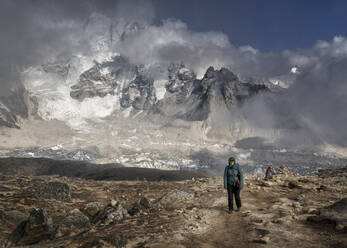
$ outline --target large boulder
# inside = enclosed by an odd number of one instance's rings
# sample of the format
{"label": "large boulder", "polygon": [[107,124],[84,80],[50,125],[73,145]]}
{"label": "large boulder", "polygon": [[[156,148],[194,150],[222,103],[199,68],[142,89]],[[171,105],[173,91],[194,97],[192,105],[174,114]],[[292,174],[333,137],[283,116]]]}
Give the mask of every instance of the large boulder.
{"label": "large boulder", "polygon": [[277,175],[292,176],[294,176],[294,173],[287,168],[286,166],[282,165],[277,169]]}
{"label": "large boulder", "polygon": [[174,190],[172,191],[167,193],[158,201],[163,204],[164,203],[172,201],[181,200],[187,200],[192,198],[193,196],[194,195],[183,191],[178,190]]}
{"label": "large boulder", "polygon": [[148,210],[151,208],[151,204],[149,200],[145,197],[142,197],[139,202],[136,202],[133,204],[132,205],[128,212],[129,212],[130,215],[135,215],[140,212]]}
{"label": "large boulder", "polygon": [[52,219],[43,208],[38,208],[31,211],[28,219],[20,223],[17,227],[12,233],[9,239],[12,244],[19,245],[29,245],[37,243],[44,240],[51,239],[54,237],[54,231]]}
{"label": "large boulder", "polygon": [[112,201],[112,203],[106,206],[104,210],[96,216],[94,217],[93,222],[94,223],[98,225],[108,225],[115,222],[120,221],[129,216],[128,212],[120,203],[116,201]]}
{"label": "large boulder", "polygon": [[155,208],[156,207],[163,207],[167,209],[178,208],[188,200],[193,198],[194,196],[193,194],[178,190],[174,190],[165,194],[153,204]]}
{"label": "large boulder", "polygon": [[58,236],[62,236],[72,233],[70,232],[74,232],[78,233],[82,230],[88,229],[91,227],[89,218],[83,214],[80,210],[76,209],[74,209],[69,213],[67,217],[65,217],[59,225],[58,230]]}
{"label": "large boulder", "polygon": [[326,208],[320,210],[318,215],[314,216],[310,216],[308,219],[309,221],[318,222],[328,221],[329,222],[334,223],[337,230],[347,230],[347,198],[343,198],[330,206]]}
{"label": "large boulder", "polygon": [[41,180],[37,180],[33,182],[33,185],[29,190],[35,194],[38,198],[52,199],[64,202],[71,202],[70,188],[68,184],[57,181],[46,182]]}
{"label": "large boulder", "polygon": [[99,214],[104,210],[107,205],[106,203],[97,201],[98,202],[91,202],[87,204],[83,210],[83,212],[87,214],[88,216],[92,218]]}

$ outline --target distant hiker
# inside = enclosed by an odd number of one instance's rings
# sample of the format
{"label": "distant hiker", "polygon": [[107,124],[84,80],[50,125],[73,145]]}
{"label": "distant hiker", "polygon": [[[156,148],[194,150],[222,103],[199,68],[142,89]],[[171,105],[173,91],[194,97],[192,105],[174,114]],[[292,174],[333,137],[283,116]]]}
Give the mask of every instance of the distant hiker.
{"label": "distant hiker", "polygon": [[267,168],[265,175],[265,179],[274,179],[275,175],[276,175],[276,171],[274,167],[271,165]]}
{"label": "distant hiker", "polygon": [[228,193],[228,201],[229,213],[232,213],[233,209],[233,196],[235,196],[235,198],[237,209],[236,211],[239,211],[241,207],[240,191],[243,187],[243,181],[244,183],[242,170],[239,164],[235,162],[235,158],[231,157],[230,157],[228,161],[228,165],[225,167],[224,176],[224,188],[227,189]]}

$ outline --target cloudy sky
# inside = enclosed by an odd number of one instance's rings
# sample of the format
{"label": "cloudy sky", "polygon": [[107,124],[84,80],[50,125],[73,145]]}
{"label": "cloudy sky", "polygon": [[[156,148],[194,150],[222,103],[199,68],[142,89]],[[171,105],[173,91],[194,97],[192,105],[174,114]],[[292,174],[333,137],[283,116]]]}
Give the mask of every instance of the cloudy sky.
{"label": "cloudy sky", "polygon": [[[80,54],[93,58],[96,54],[92,52],[95,46],[95,35],[105,36],[112,29],[113,38],[124,31],[125,26],[119,23],[136,23],[139,28],[125,36],[119,35],[118,40],[108,47],[112,50],[120,53],[135,63],[154,65],[172,62],[183,62],[200,74],[210,65],[217,67],[225,66],[237,73],[255,77],[267,78],[279,76],[288,73],[293,65],[299,66],[303,73],[281,99],[276,99],[276,107],[257,103],[248,108],[251,113],[266,113],[262,110],[267,109],[265,120],[274,120],[274,123],[260,123],[258,118],[254,121],[260,125],[278,126],[278,123],[291,123],[291,118],[282,118],[283,116],[302,119],[299,124],[303,129],[306,125],[316,138],[342,145],[347,145],[347,112],[345,108],[347,104],[347,73],[345,69],[347,65],[347,1],[316,1],[310,0],[300,1],[268,0],[264,1],[204,0],[129,0],[125,1],[107,0],[0,0],[0,95],[5,95],[16,85],[20,84],[21,72],[30,66],[36,66],[55,59]],[[100,22],[93,23],[97,18]]]}
{"label": "cloudy sky", "polygon": [[250,45],[262,51],[281,51],[287,49],[310,48],[319,40],[330,40],[337,35],[347,36],[347,31],[346,27],[347,19],[347,2],[343,0],[319,1],[321,0],[307,0],[303,1],[295,0],[265,0],[267,1],[253,0],[240,1],[234,0],[218,0],[214,1],[204,0],[194,0],[186,1],[182,0],[172,1],[161,1],[159,0],[154,2],[156,11],[156,20],[164,19],[169,17],[179,19],[188,24],[190,28],[196,31],[203,31],[216,30],[221,31],[227,35],[232,43],[237,46]]}

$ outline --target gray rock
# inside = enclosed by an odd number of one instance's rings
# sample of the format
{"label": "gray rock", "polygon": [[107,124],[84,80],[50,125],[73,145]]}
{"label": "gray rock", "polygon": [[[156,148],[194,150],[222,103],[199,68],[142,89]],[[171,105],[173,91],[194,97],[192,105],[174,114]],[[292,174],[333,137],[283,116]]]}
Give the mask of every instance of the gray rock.
{"label": "gray rock", "polygon": [[327,221],[335,224],[336,229],[339,230],[343,230],[347,229],[347,198],[344,198],[339,201],[336,202],[330,206],[326,208],[322,209],[320,209],[319,214],[314,216],[310,216],[306,219],[309,221],[316,222],[322,222]]}
{"label": "gray rock", "polygon": [[277,174],[281,174],[287,176],[292,176],[295,174],[289,170],[286,166],[282,165],[277,169]]}
{"label": "gray rock", "polygon": [[134,203],[128,211],[128,213],[132,216],[136,215],[136,214],[141,212],[142,210],[142,208],[140,204],[138,203]]}
{"label": "gray rock", "polygon": [[165,204],[169,203],[173,201],[182,200],[186,200],[190,199],[194,197],[194,195],[183,191],[177,190],[173,190],[173,191],[166,193],[163,197],[159,199],[158,203],[161,204]]}
{"label": "gray rock", "polygon": [[105,241],[110,244],[114,246],[114,247],[121,248],[125,247],[127,244],[128,243],[125,237],[117,235],[118,234],[115,233],[111,234],[104,238]]}
{"label": "gray rock", "polygon": [[253,240],[254,243],[265,244],[267,244],[269,241],[270,240],[269,237],[261,237],[263,238],[258,238]]}
{"label": "gray rock", "polygon": [[102,202],[91,202],[86,205],[83,211],[90,217],[94,217],[103,211],[107,205],[106,203]]}
{"label": "gray rock", "polygon": [[110,205],[112,204],[107,205],[105,209],[100,213],[96,216],[94,218],[92,222],[98,225],[108,225],[115,222],[120,221],[129,216],[128,211],[118,202],[114,203],[116,204]]}
{"label": "gray rock", "polygon": [[149,200],[145,197],[142,197],[139,202],[139,203],[144,209],[148,209],[150,208],[150,204]]}
{"label": "gray rock", "polygon": [[58,230],[59,235],[65,235],[76,229],[79,231],[86,229],[88,229],[91,227],[89,218],[83,214],[80,210],[76,209],[75,209],[71,211],[70,212],[67,217],[65,217],[59,225]]}
{"label": "gray rock", "polygon": [[28,190],[34,193],[37,197],[48,199],[53,199],[64,202],[71,202],[70,188],[68,184],[57,181],[47,182],[39,180],[35,180],[34,182],[33,180],[33,186]]}
{"label": "gray rock", "polygon": [[31,211],[28,219],[20,223],[17,227],[12,233],[9,239],[10,242],[16,245],[28,245],[37,243],[44,240],[51,239],[54,237],[54,231],[52,218],[48,215],[44,209],[38,208],[40,209],[34,209]]}
{"label": "gray rock", "polygon": [[142,197],[139,202],[134,203],[128,211],[131,216],[135,215],[140,212],[145,211],[151,208],[149,200],[145,197]]}
{"label": "gray rock", "polygon": [[341,199],[342,200],[336,202],[330,206],[328,207],[329,211],[338,213],[339,214],[347,214],[347,198],[345,198]]}

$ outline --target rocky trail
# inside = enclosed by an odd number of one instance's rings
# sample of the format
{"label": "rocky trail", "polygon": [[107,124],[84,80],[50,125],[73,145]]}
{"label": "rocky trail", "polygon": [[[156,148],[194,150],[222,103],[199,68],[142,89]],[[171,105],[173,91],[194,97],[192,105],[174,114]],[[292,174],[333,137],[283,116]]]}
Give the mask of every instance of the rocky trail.
{"label": "rocky trail", "polygon": [[1,174],[0,179],[0,247],[161,247],[298,247],[347,247],[347,168],[322,171],[315,175],[296,176],[286,169],[275,179],[267,181],[261,176],[246,175],[245,186],[241,194],[243,207],[240,212],[228,213],[226,191],[223,187],[222,177],[193,178],[179,181],[153,180],[114,181],[84,179],[76,177],[65,177],[54,175],[33,175],[21,176],[19,171],[15,174]]}

